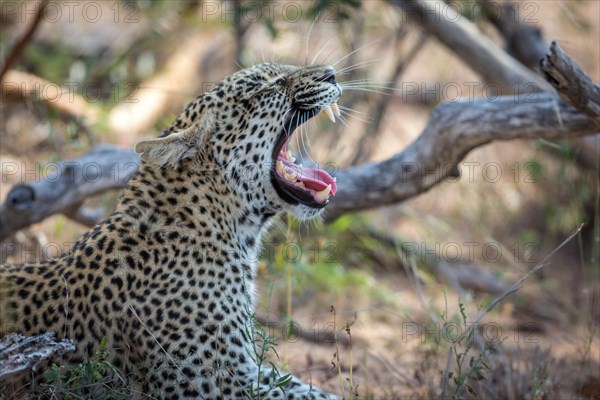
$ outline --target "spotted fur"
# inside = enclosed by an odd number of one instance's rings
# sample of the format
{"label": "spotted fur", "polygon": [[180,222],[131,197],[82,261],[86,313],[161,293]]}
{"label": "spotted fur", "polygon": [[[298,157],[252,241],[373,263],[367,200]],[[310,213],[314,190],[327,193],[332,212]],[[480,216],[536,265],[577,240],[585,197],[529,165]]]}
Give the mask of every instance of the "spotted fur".
{"label": "spotted fur", "polygon": [[[142,159],[138,170],[122,195],[114,213],[83,236],[68,253],[59,258],[35,264],[0,266],[0,322],[4,333],[19,332],[30,335],[52,330],[59,338],[72,337],[78,347],[68,360],[75,364],[96,351],[105,336],[112,363],[127,373],[138,373],[145,378],[142,390],[159,398],[184,399],[248,398],[259,369],[250,356],[252,343],[246,332],[252,310],[259,240],[274,215],[288,209],[303,220],[317,215],[322,211],[299,203],[293,204],[279,197],[270,178],[273,150],[284,121],[294,107],[311,107],[317,109],[337,100],[341,92],[336,83],[320,79],[327,72],[323,66],[298,67],[269,63],[243,70],[227,78],[189,104],[175,122],[157,138],[143,141],[135,147]],[[265,398],[312,399],[335,398],[294,377],[282,390],[271,390]],[[268,369],[263,366],[264,379],[254,392],[267,391],[271,377]]]}

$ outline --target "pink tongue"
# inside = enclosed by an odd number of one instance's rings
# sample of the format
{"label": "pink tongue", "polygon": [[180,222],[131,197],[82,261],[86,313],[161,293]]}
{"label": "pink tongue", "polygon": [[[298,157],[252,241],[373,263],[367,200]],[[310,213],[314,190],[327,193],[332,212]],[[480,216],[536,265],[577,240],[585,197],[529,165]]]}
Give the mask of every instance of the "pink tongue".
{"label": "pink tongue", "polygon": [[316,192],[318,192],[324,189],[329,185],[331,185],[331,195],[335,195],[337,188],[335,180],[323,169],[313,169],[291,162],[281,155],[277,159],[283,162],[286,166],[297,174],[296,178],[298,181],[303,182],[306,188]]}

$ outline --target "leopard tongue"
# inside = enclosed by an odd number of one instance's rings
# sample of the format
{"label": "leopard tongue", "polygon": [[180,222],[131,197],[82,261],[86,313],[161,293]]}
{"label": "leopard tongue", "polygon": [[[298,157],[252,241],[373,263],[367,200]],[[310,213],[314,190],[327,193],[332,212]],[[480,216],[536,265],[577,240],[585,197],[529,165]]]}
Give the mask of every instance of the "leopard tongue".
{"label": "leopard tongue", "polygon": [[326,201],[331,195],[335,195],[337,189],[336,180],[323,169],[317,169],[309,168],[293,162],[293,158],[286,152],[282,152],[278,158],[278,164],[282,163],[278,168],[281,176],[293,185],[300,187],[312,194],[315,201],[322,203]]}

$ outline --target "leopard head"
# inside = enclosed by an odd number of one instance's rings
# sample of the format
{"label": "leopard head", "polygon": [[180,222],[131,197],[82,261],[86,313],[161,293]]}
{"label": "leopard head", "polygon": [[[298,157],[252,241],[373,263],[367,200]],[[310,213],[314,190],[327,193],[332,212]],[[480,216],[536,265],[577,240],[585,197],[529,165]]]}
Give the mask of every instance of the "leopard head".
{"label": "leopard head", "polygon": [[216,166],[229,195],[267,214],[274,214],[290,208],[298,218],[307,219],[319,215],[337,189],[335,179],[321,168],[310,168],[297,163],[287,147],[297,128],[322,111],[334,122],[334,114],[339,114],[337,102],[342,92],[335,79],[335,71],[332,67],[316,65],[301,67],[271,63],[265,63],[237,72],[215,85],[213,89],[203,94],[189,104],[175,122],[156,139],[141,141],[135,148],[144,161],[158,164],[165,168],[172,168],[195,159],[197,163],[210,163]]}

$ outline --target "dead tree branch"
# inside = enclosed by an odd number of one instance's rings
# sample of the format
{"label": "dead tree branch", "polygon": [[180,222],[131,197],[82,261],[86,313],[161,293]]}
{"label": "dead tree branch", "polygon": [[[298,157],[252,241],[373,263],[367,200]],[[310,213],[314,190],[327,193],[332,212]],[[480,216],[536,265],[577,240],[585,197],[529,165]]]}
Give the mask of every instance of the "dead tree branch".
{"label": "dead tree branch", "polygon": [[[187,39],[173,53],[159,72],[141,83],[127,98],[112,109],[107,117],[109,129],[119,136],[121,144],[132,145],[128,141],[152,131],[155,121],[163,116],[168,108],[173,104],[181,104],[183,98],[191,98],[198,90],[203,91],[210,87],[209,82],[214,79],[210,72],[219,70],[216,66],[221,64],[219,62],[230,54],[225,36],[212,33],[186,34]],[[215,50],[219,50],[217,55],[220,57],[215,57]],[[203,81],[206,87],[201,87]]]}
{"label": "dead tree branch", "polygon": [[503,93],[514,93],[524,91],[553,91],[552,87],[541,77],[524,66],[504,51],[470,22],[448,4],[440,0],[425,1],[421,0],[391,0],[391,4],[401,9],[409,20],[416,22],[427,32],[433,36],[449,49],[455,53],[486,81],[499,85]]}
{"label": "dead tree branch", "polygon": [[[594,83],[584,71],[561,49],[555,41],[550,45],[550,53],[540,61],[540,68],[545,77],[556,89],[564,100],[568,102],[582,112],[590,116],[600,127],[600,86]],[[584,137],[569,141],[576,150],[576,158],[579,163],[587,168],[598,169],[598,154],[600,141],[598,137]]]}
{"label": "dead tree branch", "polygon": [[75,93],[71,93],[67,96],[62,96],[62,88],[57,84],[44,79],[32,74],[15,70],[11,70],[6,73],[3,81],[1,82],[0,91],[3,101],[22,102],[43,102],[49,107],[55,110],[76,122],[82,128],[89,131],[89,126],[93,124],[97,121],[99,111],[97,107],[90,103],[82,96]]}
{"label": "dead tree branch", "polygon": [[0,82],[2,81],[5,75],[11,67],[21,54],[22,52],[33,37],[41,21],[42,21],[45,9],[49,1],[47,0],[43,0],[39,3],[39,7],[33,21],[23,36],[16,44],[11,51],[7,57],[0,71]]}
{"label": "dead tree branch", "polygon": [[510,2],[501,2],[490,0],[479,0],[482,10],[483,15],[498,31],[502,36],[504,40],[506,51],[513,57],[532,70],[538,71],[540,60],[544,57],[548,50],[548,44],[544,39],[540,28],[534,25],[524,22],[515,4]]}
{"label": "dead tree branch", "polygon": [[[41,221],[54,214],[62,213],[78,221],[92,226],[98,222],[101,212],[93,211],[80,207],[87,198],[111,189],[116,189],[125,187],[129,178],[136,171],[139,161],[137,155],[131,150],[121,149],[111,146],[98,146],[87,154],[75,160],[50,163],[43,165],[50,173],[25,183],[15,185],[8,193],[5,201],[0,207],[0,242],[21,229]],[[32,171],[24,166],[14,163],[14,165],[4,165],[4,170],[10,174],[30,175]]]}
{"label": "dead tree branch", "polygon": [[41,362],[52,357],[60,356],[64,354],[75,350],[75,344],[67,338],[57,343],[54,333],[47,332],[43,334],[31,337],[26,337],[20,334],[12,334],[5,337],[0,341],[0,380],[21,373],[32,370]]}
{"label": "dead tree branch", "polygon": [[[472,102],[442,103],[433,110],[429,123],[423,132],[408,148],[383,162],[344,169],[337,174],[340,184],[336,195],[327,209],[325,220],[330,221],[347,212],[369,209],[399,202],[424,192],[445,179],[454,176],[459,162],[473,149],[495,140],[546,138],[575,138],[598,133],[598,88],[555,44],[543,67],[569,100],[583,111],[565,103],[555,93],[542,93],[499,97],[494,101],[479,100]],[[86,198],[110,189],[123,188],[137,168],[138,156],[132,151],[102,145],[79,159],[57,163],[55,172],[43,178],[13,187],[0,207],[0,242],[17,231],[56,213],[61,213],[88,225],[96,223],[101,214],[81,207]],[[16,165],[12,174],[18,173],[24,167]],[[420,4],[420,0],[403,0],[409,3],[416,2]]]}
{"label": "dead tree branch", "polygon": [[563,98],[579,110],[588,115],[600,125],[600,86],[596,85],[586,73],[560,48],[556,42],[552,42],[549,53],[541,61],[541,68],[546,78],[556,89]]}
{"label": "dead tree branch", "polygon": [[576,137],[594,134],[599,130],[596,123],[573,107],[562,102],[558,95],[550,93],[540,93],[523,96],[507,96],[498,98],[494,103],[481,100],[472,102],[442,103],[433,110],[429,123],[421,135],[403,151],[382,162],[343,169],[337,175],[338,191],[327,208],[325,219],[330,222],[346,212],[368,209],[399,202],[424,192],[443,180],[457,167],[459,162],[473,149],[495,140]]}
{"label": "dead tree branch", "polygon": [[[303,340],[320,344],[332,344],[337,342],[345,347],[351,346],[351,342],[347,336],[343,335],[339,335],[336,340],[335,333],[332,331],[314,331],[310,329],[302,329],[295,324],[290,325],[281,319],[264,315],[257,315],[257,322],[264,327],[279,330],[283,335],[285,339],[289,339],[290,335],[296,338],[300,338]],[[287,327],[290,327],[291,331],[287,332]]]}

